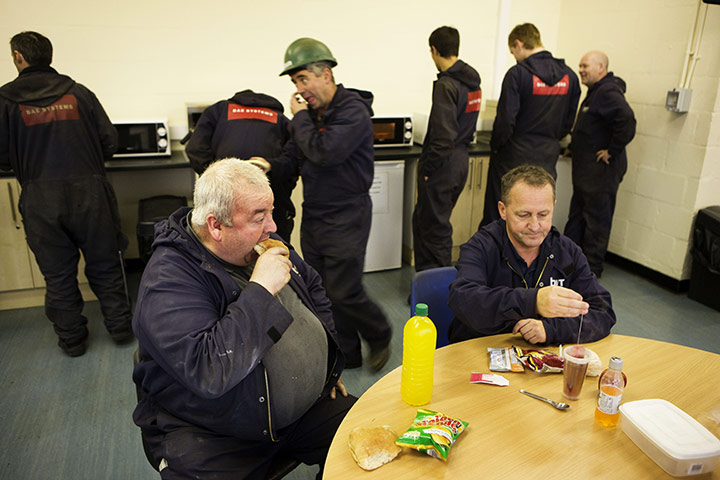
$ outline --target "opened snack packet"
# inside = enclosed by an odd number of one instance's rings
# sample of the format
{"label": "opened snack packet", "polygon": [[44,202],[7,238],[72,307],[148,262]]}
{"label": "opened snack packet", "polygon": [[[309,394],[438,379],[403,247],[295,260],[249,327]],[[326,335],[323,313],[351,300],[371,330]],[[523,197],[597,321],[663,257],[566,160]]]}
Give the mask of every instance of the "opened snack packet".
{"label": "opened snack packet", "polygon": [[403,447],[408,447],[425,453],[433,457],[446,461],[451,447],[459,436],[469,424],[461,420],[448,417],[441,413],[424,409],[419,409],[415,419],[409,429],[397,439],[396,445]]}
{"label": "opened snack packet", "polygon": [[509,347],[497,347],[499,348],[488,347],[489,359],[489,370],[493,371],[506,372],[510,371],[515,372],[523,372],[524,370],[523,365],[517,357],[515,351]]}
{"label": "opened snack packet", "polygon": [[532,370],[539,373],[562,373],[565,359],[551,351],[542,349],[522,349],[513,345],[513,349],[518,359],[526,366]]}

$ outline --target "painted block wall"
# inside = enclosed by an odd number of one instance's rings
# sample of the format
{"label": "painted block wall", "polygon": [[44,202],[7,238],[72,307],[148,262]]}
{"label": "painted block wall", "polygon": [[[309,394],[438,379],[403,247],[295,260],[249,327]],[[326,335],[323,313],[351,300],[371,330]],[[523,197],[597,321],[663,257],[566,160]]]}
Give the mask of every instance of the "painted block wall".
{"label": "painted block wall", "polygon": [[678,280],[689,279],[691,258],[689,252],[692,225],[698,208],[720,204],[720,135],[718,93],[720,74],[720,6],[709,6],[698,61],[690,87],[693,91],[690,112],[683,114],[669,112],[664,107],[667,90],[679,86],[685,54],[698,3],[694,0],[655,1],[651,0],[618,1],[610,0],[591,10],[589,2],[563,2],[560,25],[559,45],[569,51],[568,60],[575,68],[584,53],[595,48],[605,51],[610,59],[610,70],[624,79],[628,84],[627,98],[635,112],[638,124],[636,137],[628,148],[629,169],[619,191],[609,251]]}
{"label": "painted block wall", "polygon": [[[135,0],[113,3],[73,0],[54,2],[30,0],[20,3],[5,2],[0,20],[0,40],[23,30],[37,30],[47,35],[56,47],[53,66],[94,90],[112,118],[167,116],[175,130],[187,127],[185,102],[211,103],[229,96],[246,87],[275,96],[285,105],[293,89],[287,77],[278,77],[286,45],[300,36],[313,36],[326,42],[340,62],[335,71],[337,80],[348,86],[371,90],[375,95],[375,113],[428,113],[435,74],[426,39],[435,27],[446,24],[459,28],[461,35],[460,57],[479,70],[486,99],[505,71],[495,72],[498,31],[525,22],[534,22],[541,31],[546,48],[575,68],[586,50],[603,49],[610,55],[611,69],[628,81],[628,98],[638,117],[638,135],[629,148],[630,168],[620,190],[610,251],[677,279],[689,278],[688,251],[691,225],[697,208],[720,203],[720,57],[716,50],[720,42],[720,6],[709,6],[701,60],[697,65],[691,111],[683,116],[665,111],[663,106],[667,90],[678,85],[697,0],[608,0],[600,4],[584,0],[449,0],[441,4],[430,0],[372,0],[357,2],[323,0],[258,2],[244,0],[176,1],[160,0],[153,2]],[[11,80],[17,75],[8,55],[0,64],[0,84]],[[509,25],[498,25],[498,14],[502,6],[509,7]],[[514,63],[506,52],[504,70]]]}
{"label": "painted block wall", "polygon": [[[375,94],[374,109],[377,114],[426,112],[430,109],[432,87],[437,71],[430,58],[428,36],[437,27],[449,23],[461,31],[460,57],[482,72],[483,80],[491,82],[498,0],[451,1],[439,8],[437,2],[427,0],[409,1],[370,0],[358,2],[324,0],[256,2],[245,0],[176,1],[160,0],[151,2],[135,0],[111,3],[76,0],[58,3],[39,0],[29,0],[21,3],[6,2],[0,21],[0,39],[6,41],[18,31],[32,29],[42,32],[53,41],[55,48],[54,67],[85,84],[97,94],[111,117],[168,116],[173,126],[187,126],[185,102],[213,103],[246,88],[276,96],[286,107],[294,89],[287,76],[279,77],[286,47],[295,39],[305,36],[317,38],[328,45],[339,62],[334,72],[337,81],[346,86],[369,90]],[[6,61],[0,63],[0,80],[7,81],[17,75],[8,56]]]}

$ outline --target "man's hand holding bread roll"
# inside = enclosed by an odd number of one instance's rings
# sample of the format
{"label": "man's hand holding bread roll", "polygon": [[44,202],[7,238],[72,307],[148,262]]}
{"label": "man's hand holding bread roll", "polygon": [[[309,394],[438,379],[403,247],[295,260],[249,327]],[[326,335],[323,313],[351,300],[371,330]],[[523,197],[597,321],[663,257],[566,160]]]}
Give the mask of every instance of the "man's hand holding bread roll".
{"label": "man's hand holding bread roll", "polygon": [[290,281],[290,271],[293,265],[289,259],[289,251],[283,242],[269,238],[267,239],[255,245],[254,249],[259,255],[251,276],[250,281],[260,284],[274,296]]}

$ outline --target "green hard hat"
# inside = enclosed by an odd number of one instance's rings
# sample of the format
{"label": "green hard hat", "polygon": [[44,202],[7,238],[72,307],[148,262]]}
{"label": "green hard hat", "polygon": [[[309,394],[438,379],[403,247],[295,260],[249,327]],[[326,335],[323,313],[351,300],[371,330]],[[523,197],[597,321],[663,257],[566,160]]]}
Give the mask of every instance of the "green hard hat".
{"label": "green hard hat", "polygon": [[326,61],[330,62],[333,68],[337,63],[329,48],[323,43],[314,39],[305,37],[297,39],[287,48],[285,53],[283,70],[279,76],[289,74],[292,70],[296,70],[308,64],[320,61]]}

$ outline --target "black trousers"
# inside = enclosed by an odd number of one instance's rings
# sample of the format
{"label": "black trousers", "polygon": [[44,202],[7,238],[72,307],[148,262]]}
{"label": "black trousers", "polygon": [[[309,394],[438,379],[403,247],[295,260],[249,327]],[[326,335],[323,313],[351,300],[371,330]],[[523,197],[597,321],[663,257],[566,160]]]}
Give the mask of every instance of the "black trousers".
{"label": "black trousers", "polygon": [[581,247],[588,261],[591,271],[598,276],[602,275],[604,261],[608,246],[616,200],[616,192],[588,192],[574,186],[570,207],[569,217],[565,227],[564,234],[573,240],[577,245]]}
{"label": "black trousers", "polygon": [[483,217],[479,225],[478,230],[484,226],[489,224],[500,218],[498,207],[498,203],[501,198],[501,177],[510,170],[502,168],[502,165],[491,157],[489,164],[486,187],[483,209]]}
{"label": "black trousers", "polygon": [[68,180],[35,182],[30,182],[23,187],[20,205],[28,244],[34,255],[46,282],[45,311],[60,340],[69,345],[76,343],[87,337],[87,318],[82,315],[84,303],[77,283],[78,263],[81,250],[86,264],[85,273],[94,294],[98,297],[107,330],[111,332],[130,327],[131,314],[121,268],[120,252],[126,248],[127,241],[120,231],[120,223],[116,200],[112,188],[104,177],[95,176]]}
{"label": "black trousers", "polygon": [[278,209],[276,205],[273,211],[273,220],[276,225],[276,233],[282,238],[290,243],[292,231],[294,227],[294,216],[295,212],[284,209]]}
{"label": "black trousers", "polygon": [[412,219],[414,256],[415,268],[417,272],[433,268],[452,265],[452,236],[453,230],[450,221],[451,214],[464,187],[468,173],[468,156],[466,151],[455,151],[444,165],[435,171],[426,181],[421,171],[422,165],[418,165],[417,184],[417,200]]}
{"label": "black trousers", "polygon": [[373,350],[381,348],[390,343],[392,333],[390,325],[381,308],[369,298],[362,283],[365,255],[371,222],[372,204],[369,196],[360,199],[351,207],[344,208],[340,211],[330,212],[322,217],[314,216],[309,219],[305,210],[301,230],[301,243],[304,260],[320,274],[328,297],[332,303],[332,310],[341,348],[349,365],[357,365],[362,361],[360,336],[366,340]]}
{"label": "black trousers", "polygon": [[225,479],[229,480],[244,479],[264,479],[274,459],[280,456],[294,458],[308,465],[321,465],[317,478],[321,478],[328,449],[341,422],[357,399],[353,396],[343,397],[338,392],[336,400],[326,397],[313,406],[300,420],[279,432],[280,437],[277,441],[251,442],[220,434],[189,423],[162,411],[153,420],[152,431],[144,430],[144,436],[156,459],[165,461],[168,465],[160,471],[161,479]]}

